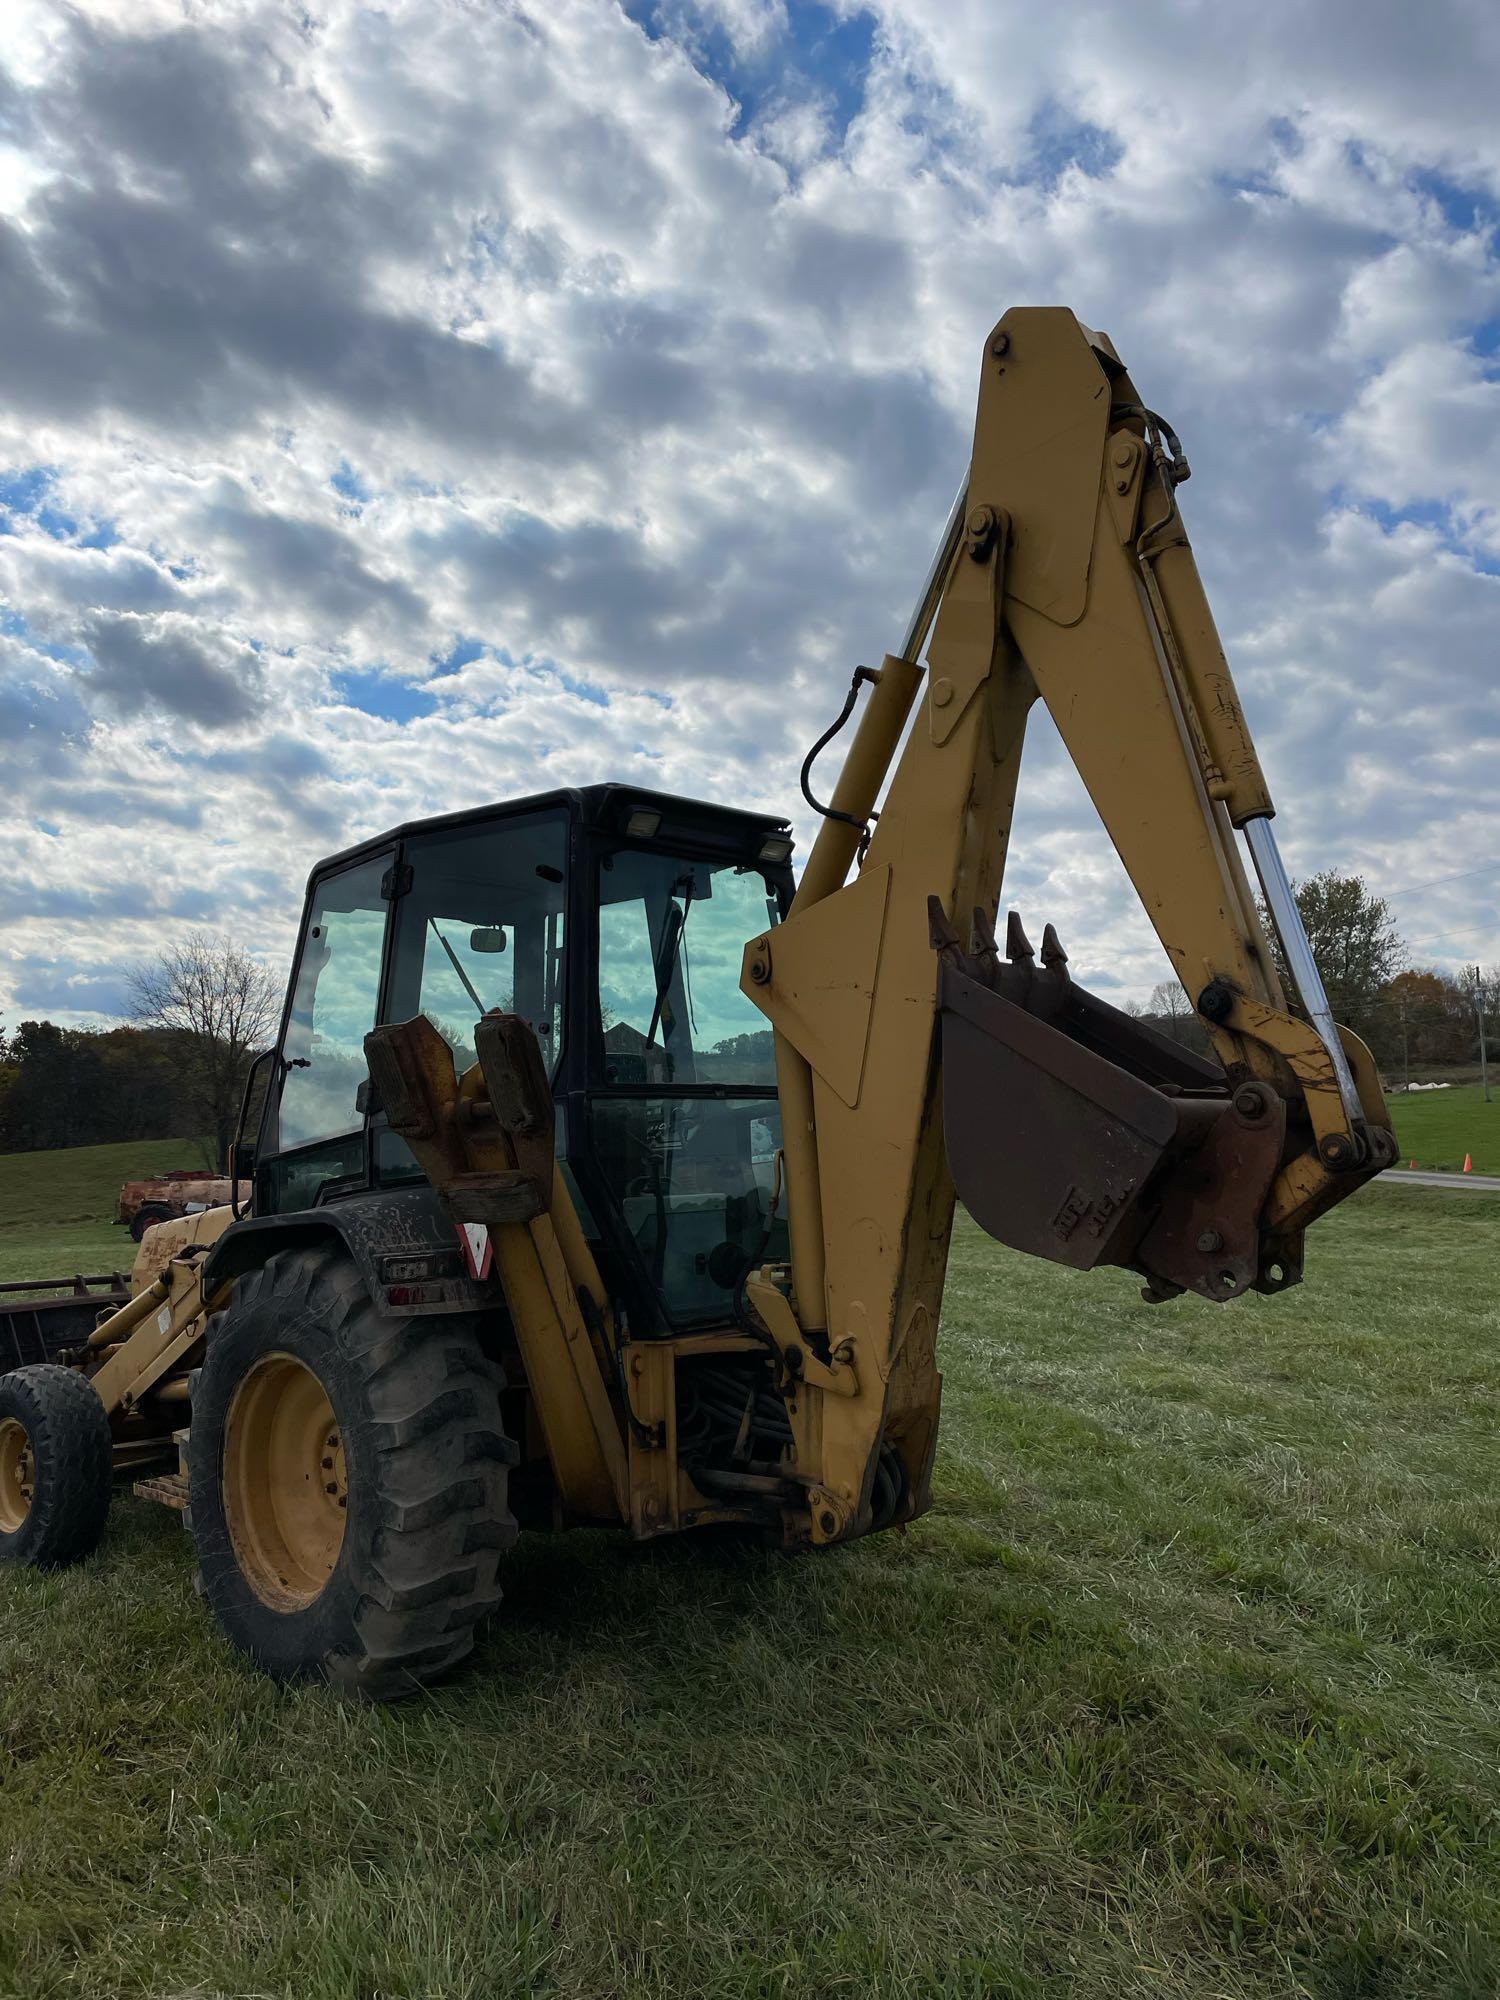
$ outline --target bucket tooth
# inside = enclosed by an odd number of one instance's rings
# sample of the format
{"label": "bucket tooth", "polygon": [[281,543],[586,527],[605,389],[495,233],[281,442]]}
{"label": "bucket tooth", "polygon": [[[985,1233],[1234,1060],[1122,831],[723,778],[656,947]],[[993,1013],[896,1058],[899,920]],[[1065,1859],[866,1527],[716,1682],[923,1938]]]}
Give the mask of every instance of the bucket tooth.
{"label": "bucket tooth", "polygon": [[1040,957],[1043,967],[1049,970],[1065,968],[1068,963],[1068,955],[1062,946],[1053,925],[1049,922],[1045,925]]}
{"label": "bucket tooth", "polygon": [[976,905],[972,913],[970,958],[973,969],[982,982],[993,987],[999,975],[1000,958],[998,945],[991,917],[985,909]]}
{"label": "bucket tooth", "polygon": [[932,949],[940,953],[961,954],[960,939],[947,915],[941,898],[935,895],[929,895],[927,902],[929,929],[929,943]]}
{"label": "bucket tooth", "polygon": [[1030,962],[1036,957],[1023,928],[1018,912],[1013,910],[1008,913],[1006,944],[1006,956],[1013,963]]}

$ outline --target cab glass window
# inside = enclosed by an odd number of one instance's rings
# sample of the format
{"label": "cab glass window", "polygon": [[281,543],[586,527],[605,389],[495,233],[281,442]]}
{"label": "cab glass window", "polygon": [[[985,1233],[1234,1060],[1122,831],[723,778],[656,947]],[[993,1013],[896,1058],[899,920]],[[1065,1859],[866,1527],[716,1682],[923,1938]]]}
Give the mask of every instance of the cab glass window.
{"label": "cab glass window", "polygon": [[424,1013],[449,1044],[460,1072],[475,1062],[473,1025],[484,1012],[496,1009],[521,1015],[534,1028],[549,1072],[561,1051],[565,882],[569,819],[562,813],[534,819],[497,821],[422,834],[409,842],[403,855],[411,870],[408,889],[398,902],[388,1018],[399,1022]]}
{"label": "cab glass window", "polygon": [[598,1006],[603,1039],[605,1085],[674,1083],[769,1085],[775,1081],[772,1029],[739,987],[744,945],[779,920],[776,890],[754,865],[693,860],[622,847],[602,860],[600,874]]}
{"label": "cab glass window", "polygon": [[386,853],[318,883],[294,979],[285,1043],[279,1109],[279,1146],[283,1151],[356,1130],[364,1123],[355,1098],[367,1075],[362,1040],[376,1020],[387,909],[380,885],[392,858]]}

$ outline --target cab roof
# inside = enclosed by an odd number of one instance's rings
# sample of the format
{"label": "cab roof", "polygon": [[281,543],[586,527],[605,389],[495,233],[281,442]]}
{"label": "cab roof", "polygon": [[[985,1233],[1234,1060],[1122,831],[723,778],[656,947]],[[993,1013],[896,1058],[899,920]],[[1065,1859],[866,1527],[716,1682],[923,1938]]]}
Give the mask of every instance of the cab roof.
{"label": "cab roof", "polygon": [[791,821],[781,817],[611,781],[583,787],[558,789],[406,822],[320,859],[310,872],[309,883],[332,870],[387,849],[396,843],[436,830],[562,809],[582,824],[604,831],[624,833],[628,819],[637,811],[659,813],[661,826],[650,838],[666,845],[694,836],[728,852],[756,847],[768,837],[791,839]]}

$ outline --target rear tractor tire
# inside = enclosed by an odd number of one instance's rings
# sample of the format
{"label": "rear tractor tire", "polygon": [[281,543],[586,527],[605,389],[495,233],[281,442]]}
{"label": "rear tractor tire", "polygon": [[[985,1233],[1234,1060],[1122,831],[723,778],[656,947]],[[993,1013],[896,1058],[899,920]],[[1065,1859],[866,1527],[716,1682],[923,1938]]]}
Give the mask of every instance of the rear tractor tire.
{"label": "rear tractor tire", "polygon": [[508,1473],[516,1457],[501,1421],[502,1370],[481,1350],[476,1321],[466,1315],[407,1321],[388,1317],[371,1301],[349,1259],[334,1245],[282,1251],[238,1282],[229,1308],[209,1321],[204,1362],[194,1384],[189,1453],[189,1522],[199,1557],[201,1590],[230,1640],[275,1679],[321,1678],[344,1690],[385,1701],[408,1694],[453,1668],[472,1649],[475,1626],[500,1602],[499,1563],[518,1532],[508,1504]]}
{"label": "rear tractor tire", "polygon": [[0,1376],[0,1562],[39,1569],[60,1569],[92,1553],[102,1538],[111,1498],[113,1450],[109,1419],[97,1394],[82,1375],[58,1365],[40,1363]]}
{"label": "rear tractor tire", "polygon": [[138,1245],[148,1230],[159,1223],[173,1219],[181,1212],[161,1203],[147,1203],[137,1210],[129,1223],[129,1234]]}

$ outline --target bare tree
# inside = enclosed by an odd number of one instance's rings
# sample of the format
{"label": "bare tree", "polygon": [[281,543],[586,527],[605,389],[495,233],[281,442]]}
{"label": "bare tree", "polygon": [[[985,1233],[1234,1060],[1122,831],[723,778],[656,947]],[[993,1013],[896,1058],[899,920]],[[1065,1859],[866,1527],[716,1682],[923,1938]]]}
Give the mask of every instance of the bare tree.
{"label": "bare tree", "polygon": [[1193,1017],[1193,1007],[1179,981],[1174,979],[1160,982],[1154,987],[1151,995],[1149,1012],[1174,1022]]}
{"label": "bare tree", "polygon": [[279,991],[272,973],[226,936],[197,931],[164,950],[155,961],[130,973],[133,1019],[180,1033],[190,1063],[193,1093],[212,1139],[218,1166],[225,1168],[249,1055],[266,1040],[278,1007]]}
{"label": "bare tree", "polygon": [[1184,989],[1176,979],[1159,982],[1153,989],[1145,1017],[1160,1031],[1183,1046],[1201,1054],[1210,1054],[1210,1046],[1206,1031]]}

